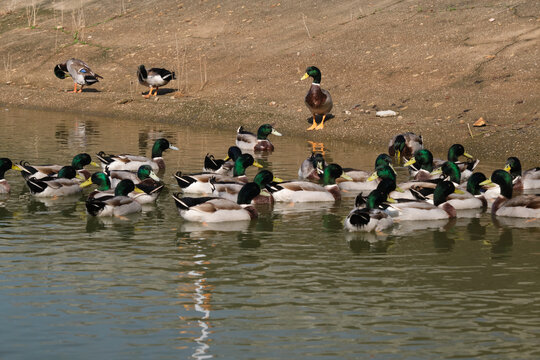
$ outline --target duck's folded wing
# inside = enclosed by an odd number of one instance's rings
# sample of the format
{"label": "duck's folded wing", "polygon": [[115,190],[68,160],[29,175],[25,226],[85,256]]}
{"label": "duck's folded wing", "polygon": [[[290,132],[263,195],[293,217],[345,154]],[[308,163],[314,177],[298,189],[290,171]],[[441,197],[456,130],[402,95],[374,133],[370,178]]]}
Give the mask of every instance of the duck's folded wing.
{"label": "duck's folded wing", "polygon": [[540,209],[540,196],[536,195],[523,195],[511,199],[506,202],[505,201],[504,207],[524,207],[532,209]]}
{"label": "duck's folded wing", "polygon": [[291,182],[284,182],[277,184],[283,188],[293,191],[326,191],[323,187],[317,184],[309,182],[303,181],[295,181]]}

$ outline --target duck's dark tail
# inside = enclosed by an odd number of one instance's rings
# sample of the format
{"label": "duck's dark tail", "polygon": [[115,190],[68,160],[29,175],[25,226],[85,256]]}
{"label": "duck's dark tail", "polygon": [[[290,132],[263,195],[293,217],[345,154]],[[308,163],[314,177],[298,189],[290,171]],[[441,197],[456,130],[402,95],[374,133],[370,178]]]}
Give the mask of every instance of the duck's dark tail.
{"label": "duck's dark tail", "polygon": [[27,185],[29,188],[31,193],[33,194],[37,194],[43,192],[47,187],[46,183],[45,183],[41,180],[35,179],[30,177],[27,181]]}
{"label": "duck's dark tail", "polygon": [[365,226],[369,223],[370,219],[369,210],[365,209],[357,209],[352,212],[349,217],[349,221],[352,225],[356,227],[361,228]]}
{"label": "duck's dark tail", "polygon": [[197,181],[196,179],[190,176],[186,175],[182,176],[182,172],[180,171],[179,171],[173,176],[176,178],[178,185],[182,188],[186,188]]}
{"label": "duck's dark tail", "polygon": [[174,200],[177,207],[181,210],[189,210],[189,208],[203,203],[213,199],[215,199],[215,197],[181,197],[181,193],[174,193],[172,196]]}
{"label": "duck's dark tail", "polygon": [[106,205],[102,200],[96,199],[90,199],[85,202],[86,208],[88,213],[93,216],[97,216],[104,208]]}
{"label": "duck's dark tail", "polygon": [[113,162],[114,161],[113,156],[115,155],[106,154],[105,152],[101,151],[100,152],[96,154],[96,155],[100,161],[107,165]]}
{"label": "duck's dark tail", "polygon": [[37,172],[37,171],[38,170],[33,167],[26,161],[21,160],[19,164],[20,168],[22,169],[21,174],[25,180],[28,180],[31,176]]}
{"label": "duck's dark tail", "polygon": [[91,85],[99,81],[98,79],[99,75],[85,75],[84,77],[86,85]]}
{"label": "duck's dark tail", "polygon": [[206,154],[204,161],[204,170],[207,171],[215,171],[219,169],[225,162],[224,160],[219,159],[215,159],[213,155]]}

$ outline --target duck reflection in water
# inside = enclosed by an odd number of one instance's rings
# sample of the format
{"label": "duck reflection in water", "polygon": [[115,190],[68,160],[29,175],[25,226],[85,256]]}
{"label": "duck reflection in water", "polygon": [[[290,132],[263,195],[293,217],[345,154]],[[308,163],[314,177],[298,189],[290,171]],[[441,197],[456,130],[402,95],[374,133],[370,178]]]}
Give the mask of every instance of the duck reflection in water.
{"label": "duck reflection in water", "polygon": [[349,247],[353,253],[357,253],[357,254],[366,252],[373,253],[387,253],[389,249],[393,246],[394,242],[392,236],[386,236],[383,234],[379,234],[371,232],[345,232],[345,238]]}
{"label": "duck reflection in water", "polygon": [[88,233],[94,233],[106,229],[114,229],[120,234],[122,238],[131,239],[135,236],[136,232],[136,224],[142,217],[141,213],[136,213],[125,216],[119,217],[101,217],[87,216],[86,231]]}
{"label": "duck reflection in water", "polygon": [[439,252],[448,252],[452,250],[455,244],[455,238],[454,240],[455,235],[451,231],[455,226],[457,222],[457,218],[451,218],[445,226],[433,232],[433,242],[435,249]]}

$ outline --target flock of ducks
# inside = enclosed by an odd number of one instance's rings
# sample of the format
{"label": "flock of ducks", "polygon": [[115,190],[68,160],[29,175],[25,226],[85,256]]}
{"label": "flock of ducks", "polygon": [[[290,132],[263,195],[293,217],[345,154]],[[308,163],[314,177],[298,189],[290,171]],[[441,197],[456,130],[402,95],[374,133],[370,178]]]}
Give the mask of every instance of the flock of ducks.
{"label": "flock of ducks", "polygon": [[[332,109],[333,103],[330,93],[326,90],[321,88],[320,84],[321,80],[321,72],[316,66],[311,66],[307,68],[302,80],[312,77],[313,81],[304,99],[306,105],[312,114],[313,118],[312,125],[306,130],[320,130],[324,128],[325,119]],[[91,70],[87,63],[81,60],[72,58],[63,63],[55,65],[54,74],[61,79],[66,79],[68,75],[72,78],[74,85],[73,93],[81,93],[84,86],[92,85],[98,82],[101,76]],[[142,97],[149,98],[157,95],[159,87],[165,86],[172,80],[176,79],[175,73],[163,68],[152,68],[147,70],[144,65],[140,65],[137,70],[137,77],[140,84],[146,86],[150,87],[149,92]],[[316,122],[316,115],[322,116],[320,123]],[[261,151],[272,149],[260,148]],[[77,89],[77,85],[80,85],[80,89]]]}
{"label": "flock of ducks", "polygon": [[[229,147],[226,159],[217,159],[208,153],[203,161],[203,172],[187,174],[178,171],[173,175],[182,191],[172,195],[180,216],[186,220],[207,223],[250,220],[257,218],[258,214],[255,204],[310,202],[333,202],[340,199],[342,192],[357,194],[354,207],[344,221],[344,228],[351,231],[381,231],[390,227],[397,221],[445,219],[455,217],[461,209],[490,209],[494,216],[540,218],[540,195],[514,195],[524,189],[540,189],[540,167],[522,171],[519,158],[509,157],[503,169],[495,170],[489,177],[474,171],[479,161],[466,152],[462,144],[454,144],[448,149],[447,159],[435,159],[430,151],[424,148],[422,137],[410,132],[396,135],[389,141],[388,154],[381,154],[375,159],[374,169],[368,171],[341,167],[334,163],[328,164],[321,153],[313,153],[300,165],[297,180],[284,181],[264,168],[250,181],[246,175],[246,169],[251,166],[262,168],[252,155],[256,152],[272,152],[275,148],[268,139],[269,135],[282,136],[269,124],[261,125],[256,134],[239,127],[236,136],[236,145]],[[161,137],[153,145],[150,158],[126,154],[117,155],[100,152],[96,155],[99,165],[86,153],[75,155],[70,165],[34,165],[24,161],[14,164],[7,158],[0,158],[0,193],[9,193],[10,187],[3,174],[10,169],[20,171],[31,194],[37,197],[56,197],[80,194],[84,188],[93,185],[97,187],[87,196],[86,209],[90,216],[123,216],[141,211],[143,204],[155,202],[165,185],[158,176],[165,168],[163,152],[167,150],[179,150]],[[309,66],[301,80],[313,77],[313,82],[304,100],[313,115],[313,123],[309,130],[324,128],[324,120],[333,107],[330,93],[320,87],[321,73],[317,67]],[[62,80],[68,74],[74,81],[74,92],[81,92],[84,86],[96,83],[101,76],[93,72],[84,61],[71,59],[54,67],[54,74]],[[137,71],[139,82],[151,88],[145,98],[157,95],[158,88],[176,77],[174,72],[158,68],[146,69],[142,64]],[[398,184],[394,163],[409,168],[410,180]],[[101,166],[102,171],[91,173],[85,169],[86,165]],[[322,115],[322,120],[317,124],[316,115]]]}
{"label": "flock of ducks", "polygon": [[[256,134],[239,127],[236,136],[236,144],[228,149],[227,157],[220,159],[208,154],[203,158],[203,172],[186,174],[178,171],[173,175],[182,191],[172,195],[180,216],[187,221],[211,223],[254,220],[258,217],[257,204],[312,202],[333,202],[340,199],[343,192],[356,194],[355,205],[344,221],[344,228],[351,231],[383,231],[398,221],[449,219],[458,216],[459,210],[491,208],[492,215],[527,218],[540,218],[540,195],[514,195],[522,189],[540,189],[540,167],[522,171],[519,158],[509,157],[503,169],[495,170],[489,178],[479,172],[474,171],[478,163],[459,143],[449,147],[447,160],[434,159],[432,153],[423,147],[422,138],[411,133],[400,134],[390,140],[387,154],[380,154],[375,160],[374,169],[367,171],[342,167],[334,163],[327,164],[322,153],[313,153],[299,165],[298,179],[285,181],[277,177],[269,170],[262,169],[250,180],[245,174],[249,166],[262,167],[251,154],[261,151],[271,152],[274,148],[268,138],[270,134],[281,136],[270,124],[263,124]],[[167,150],[179,150],[161,137],[154,142],[150,158],[126,154],[117,155],[100,152],[96,155],[99,165],[86,153],[75,155],[70,165],[36,165],[23,161],[15,164],[8,158],[0,158],[0,193],[7,193],[11,190],[3,174],[10,169],[20,171],[31,194],[37,197],[54,197],[78,195],[88,186],[96,187],[86,198],[86,208],[89,215],[121,217],[142,211],[142,204],[155,202],[165,185],[158,176],[165,168],[163,153]],[[407,182],[397,183],[397,175],[392,163],[408,166],[410,178]],[[89,165],[101,166],[102,171],[91,173],[84,168]]]}

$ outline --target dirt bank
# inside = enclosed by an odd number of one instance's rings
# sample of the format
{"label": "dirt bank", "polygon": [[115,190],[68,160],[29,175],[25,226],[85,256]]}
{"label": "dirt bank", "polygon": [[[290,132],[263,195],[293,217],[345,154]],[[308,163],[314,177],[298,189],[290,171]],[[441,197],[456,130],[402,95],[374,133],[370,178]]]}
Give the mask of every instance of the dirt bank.
{"label": "dirt bank", "polygon": [[[450,1],[320,1],[269,2],[265,1],[201,1],[197,3],[165,0],[108,2],[102,1],[57,1],[42,1],[36,14],[36,26],[29,27],[26,9],[13,2],[0,11],[0,49],[4,59],[4,80],[0,85],[0,103],[4,106],[89,113],[174,122],[190,125],[230,129],[242,124],[253,129],[263,122],[272,122],[282,133],[320,141],[334,137],[361,143],[381,144],[382,151],[390,137],[399,132],[414,131],[423,135],[429,148],[442,155],[451,143],[460,142],[481,158],[504,159],[510,154],[519,156],[531,165],[540,163],[537,143],[540,136],[540,76],[539,67],[540,3],[533,1],[454,2]],[[316,65],[322,70],[322,86],[330,91],[334,100],[333,117],[323,131],[307,132],[309,112],[302,102],[309,83],[299,81],[307,65]],[[85,59],[105,79],[81,94],[66,93],[73,87],[70,80],[58,80],[52,72],[54,65],[71,57]],[[157,100],[146,100],[139,95],[146,90],[136,82],[135,72],[139,64],[169,68],[176,71],[178,79],[161,90]],[[400,117],[377,118],[374,111],[390,109],[399,112]],[[489,124],[482,128],[472,128],[472,139],[467,126],[482,116]]]}

